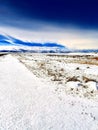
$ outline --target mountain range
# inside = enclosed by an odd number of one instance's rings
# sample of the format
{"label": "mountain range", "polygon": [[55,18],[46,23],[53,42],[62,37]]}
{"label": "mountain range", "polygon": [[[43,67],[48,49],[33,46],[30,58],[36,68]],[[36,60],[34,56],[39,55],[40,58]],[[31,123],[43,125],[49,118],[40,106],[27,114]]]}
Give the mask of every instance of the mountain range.
{"label": "mountain range", "polygon": [[24,41],[13,37],[8,35],[0,35],[0,52],[26,52],[41,53],[76,53],[78,52],[83,53],[98,52],[98,49],[81,49],[83,50],[75,49],[70,49],[67,47],[57,43],[48,42],[44,43],[39,43]]}
{"label": "mountain range", "polygon": [[0,51],[3,52],[39,52],[43,53],[48,52],[52,53],[51,52],[55,53],[62,52],[69,52],[70,50],[66,47],[62,45],[61,44],[48,42],[44,43],[39,43],[24,41],[18,39],[10,36],[8,35],[0,35]]}

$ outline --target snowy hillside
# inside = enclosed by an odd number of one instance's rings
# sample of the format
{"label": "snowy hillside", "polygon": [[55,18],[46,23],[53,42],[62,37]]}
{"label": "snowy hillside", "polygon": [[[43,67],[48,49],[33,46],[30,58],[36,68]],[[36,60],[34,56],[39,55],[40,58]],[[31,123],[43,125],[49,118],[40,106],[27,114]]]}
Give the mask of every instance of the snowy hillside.
{"label": "snowy hillside", "polygon": [[58,52],[56,53],[61,52],[69,52],[69,49],[66,47],[62,45],[55,43],[47,43],[49,42],[45,43],[39,43],[24,41],[14,38],[10,36],[0,35],[0,51],[3,52],[18,52],[16,51],[21,52],[28,52],[26,51],[33,52],[40,52],[44,53],[47,52],[45,53],[50,52]]}

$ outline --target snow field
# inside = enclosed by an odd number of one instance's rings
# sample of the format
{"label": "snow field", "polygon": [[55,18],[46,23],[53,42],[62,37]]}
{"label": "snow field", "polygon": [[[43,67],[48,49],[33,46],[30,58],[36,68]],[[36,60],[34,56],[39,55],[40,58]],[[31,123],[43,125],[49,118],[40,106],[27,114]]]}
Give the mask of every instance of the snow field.
{"label": "snow field", "polygon": [[[10,55],[7,55],[3,57],[0,57],[0,130],[97,130],[98,128],[98,101],[96,100],[89,99],[89,100],[85,98],[74,97],[71,95],[66,95],[64,91],[60,92],[54,90],[58,89],[58,84],[54,84],[50,81],[42,80],[42,78],[37,77],[24,66],[19,60],[14,57]],[[34,63],[33,66],[35,65]]]}

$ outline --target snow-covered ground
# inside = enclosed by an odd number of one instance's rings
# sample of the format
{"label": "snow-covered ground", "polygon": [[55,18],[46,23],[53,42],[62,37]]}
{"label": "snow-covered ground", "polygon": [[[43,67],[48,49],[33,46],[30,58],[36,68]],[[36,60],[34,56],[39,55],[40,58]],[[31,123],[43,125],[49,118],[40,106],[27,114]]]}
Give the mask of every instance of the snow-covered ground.
{"label": "snow-covered ground", "polygon": [[[98,66],[93,65],[89,65],[71,64],[66,64],[62,61],[60,62],[53,60],[47,56],[35,55],[22,55],[18,56],[6,55],[0,57],[0,130],[98,130],[98,97],[88,99],[84,97],[74,96],[74,94],[66,94],[66,86],[69,81],[65,80],[68,79],[64,77],[65,73],[69,76],[72,75],[76,76],[80,74],[79,81],[74,81],[73,84],[79,82],[83,85],[84,80],[80,73],[87,75],[86,76],[90,75],[89,79],[84,78],[88,81],[91,77],[92,82],[90,85],[95,83],[95,86],[97,86],[98,72]],[[54,81],[57,77],[62,78],[59,83]],[[22,62],[31,70],[29,70],[20,62]],[[60,70],[62,75],[58,75],[58,69],[60,73]],[[58,76],[56,77],[51,75],[52,73]],[[97,89],[95,89],[93,93],[97,93]],[[49,67],[51,71],[50,70],[48,74]],[[45,63],[44,65],[43,60]],[[45,78],[45,80],[42,79]],[[87,83],[90,81],[86,82]]]}
{"label": "snow-covered ground", "polygon": [[[98,67],[97,62],[98,64],[97,54],[80,55],[80,54],[68,55],[60,54],[29,54],[25,53],[27,54],[20,54],[18,58],[23,63],[38,77],[41,78],[46,79],[46,81],[51,81],[58,86],[58,90],[61,91],[66,91],[66,93],[70,94],[72,93],[78,95],[76,94],[77,92],[80,97],[83,96],[88,98],[92,97],[93,98],[97,95],[98,83]],[[62,90],[63,89],[65,90]]]}

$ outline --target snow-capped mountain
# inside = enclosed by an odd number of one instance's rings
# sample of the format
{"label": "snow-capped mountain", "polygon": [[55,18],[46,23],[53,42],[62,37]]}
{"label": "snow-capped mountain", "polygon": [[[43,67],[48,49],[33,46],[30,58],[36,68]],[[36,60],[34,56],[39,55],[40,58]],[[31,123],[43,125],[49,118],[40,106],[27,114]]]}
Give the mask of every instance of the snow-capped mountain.
{"label": "snow-capped mountain", "polygon": [[92,52],[97,53],[98,53],[98,49],[84,49],[78,50],[80,49],[74,49],[76,50],[71,50],[72,53],[94,53]]}
{"label": "snow-capped mountain", "polygon": [[48,42],[44,43],[39,43],[24,41],[21,40],[10,36],[8,35],[0,35],[0,52],[27,52],[42,53],[68,53],[66,52],[75,53],[79,53],[77,52],[84,53],[89,53],[96,52],[94,53],[98,52],[98,49],[83,49],[81,50],[77,49],[73,49],[75,50],[71,49],[67,48],[67,47],[57,43]]}
{"label": "snow-capped mountain", "polygon": [[33,52],[39,52],[43,53],[48,52],[55,52],[53,53],[57,52],[55,53],[60,52],[69,52],[70,50],[66,47],[62,45],[55,43],[48,43],[50,42],[44,43],[37,43],[33,42],[23,41],[7,35],[0,35],[0,51],[3,52],[10,52],[8,51],[13,52],[28,52],[26,51]]}

